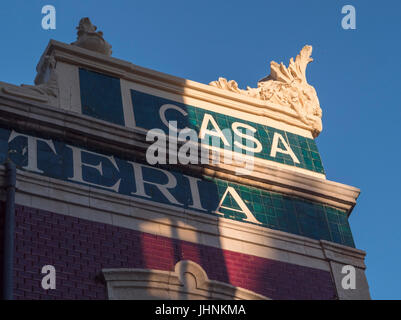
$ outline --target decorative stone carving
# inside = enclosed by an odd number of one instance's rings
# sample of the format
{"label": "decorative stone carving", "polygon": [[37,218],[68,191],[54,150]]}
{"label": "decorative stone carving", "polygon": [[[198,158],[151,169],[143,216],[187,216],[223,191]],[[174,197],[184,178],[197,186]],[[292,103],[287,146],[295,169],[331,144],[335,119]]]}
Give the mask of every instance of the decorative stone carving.
{"label": "decorative stone carving", "polygon": [[58,82],[58,77],[56,71],[56,59],[52,56],[45,56],[37,71],[38,75],[37,80],[35,80],[35,85],[27,85],[23,84],[19,87],[11,86],[6,86],[2,88],[3,92],[12,95],[42,102],[48,102],[49,98],[57,98],[59,93]]}
{"label": "decorative stone carving", "polygon": [[246,289],[233,286],[229,284],[209,279],[206,273],[201,266],[192,261],[186,260],[181,260],[176,264],[173,272],[150,269],[129,269],[125,268],[117,269],[103,269],[102,273],[107,285],[108,295],[110,300],[150,300],[167,299],[180,300],[184,299],[213,300],[270,300],[266,297]]}
{"label": "decorative stone carving", "polygon": [[112,53],[111,46],[103,37],[103,31],[96,31],[97,27],[93,25],[88,17],[86,17],[81,19],[77,28],[77,40],[71,44],[76,46],[104,54],[110,57]]}
{"label": "decorative stone carving", "polygon": [[21,87],[31,90],[40,94],[45,95],[56,97],[58,96],[58,77],[56,71],[55,72],[56,62],[54,56],[45,56],[44,61],[41,65],[38,71],[39,76],[35,82],[35,86],[27,85],[22,84]]}
{"label": "decorative stone carving", "polygon": [[233,80],[228,81],[224,78],[220,78],[216,81],[210,82],[210,85],[219,88],[251,97],[282,106],[286,108],[290,108],[296,112],[300,120],[311,128],[314,138],[322,131],[322,112],[319,101],[314,87],[308,84],[306,78],[306,68],[309,62],[314,61],[311,57],[313,47],[306,45],[300,52],[295,59],[295,62],[291,57],[288,68],[282,63],[281,64],[271,61],[270,65],[271,71],[270,75],[260,80],[256,89],[249,87],[245,90],[239,88],[237,82]]}

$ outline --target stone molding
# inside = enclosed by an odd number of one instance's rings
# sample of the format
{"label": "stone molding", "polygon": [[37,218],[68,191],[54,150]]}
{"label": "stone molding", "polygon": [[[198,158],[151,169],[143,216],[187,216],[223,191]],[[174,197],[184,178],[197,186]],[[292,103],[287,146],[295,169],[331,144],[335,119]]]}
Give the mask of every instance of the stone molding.
{"label": "stone molding", "polygon": [[[135,198],[88,186],[81,185],[51,178],[17,169],[17,186],[16,203],[22,205],[76,217],[84,219],[118,226],[139,231],[225,249],[281,261],[325,270],[329,270],[328,260],[332,260],[364,268],[363,260],[365,255],[364,251],[325,241],[320,241],[297,235],[210,215],[204,214],[170,205],[158,203],[143,199]],[[4,184],[5,167],[0,165],[0,185]]]}
{"label": "stone molding", "polygon": [[81,48],[53,40],[50,41],[43,55],[51,54],[55,56],[56,60],[106,74],[149,87],[172,93],[218,104],[234,110],[238,110],[244,112],[267,119],[273,119],[287,124],[295,128],[299,128],[308,132],[311,138],[315,130],[309,125],[300,120],[299,115],[296,111],[290,108],[284,108],[279,104],[266,101],[224,90],[208,85],[170,75],[135,65],[126,61],[107,56],[103,54]]}
{"label": "stone molding", "polygon": [[[259,257],[331,272],[335,284],[339,299],[370,299],[369,288],[364,271],[366,267],[364,263],[365,251],[322,240],[315,240],[301,236],[209,215],[165,204],[156,203],[148,200],[138,199],[104,190],[55,179],[17,169],[17,185],[16,200],[17,204],[88,220],[112,225],[151,234],[190,242]],[[344,290],[340,284],[344,275],[341,272],[344,265],[353,265],[356,269],[358,290]],[[0,186],[5,184],[5,167],[0,164]],[[0,200],[5,201],[5,193],[0,191]]]}
{"label": "stone molding", "polygon": [[35,101],[46,103],[53,105],[58,101],[59,91],[58,75],[56,69],[56,61],[53,56],[43,55],[37,67],[38,75],[35,80],[35,85],[30,85],[22,84],[18,86],[7,84],[0,82],[0,88],[3,93],[13,96]]}
{"label": "stone molding", "polygon": [[[33,130],[65,141],[82,143],[101,149],[110,154],[140,157],[144,157],[145,151],[149,145],[146,141],[146,130],[135,128],[128,128],[66,110],[55,108],[34,101],[27,102],[23,99],[12,97],[5,97],[0,94],[0,122],[9,126],[14,125],[16,129]],[[194,165],[183,166],[182,169],[195,174],[204,174],[224,179],[294,196],[303,197],[310,200],[331,205],[347,211],[350,214],[360,193],[357,188],[288,169],[281,168],[271,164],[267,161],[260,159],[255,159],[253,174],[245,176],[236,176],[236,166],[223,164],[202,167]]]}
{"label": "stone molding", "polygon": [[233,286],[223,282],[210,280],[201,266],[192,261],[186,260],[181,260],[175,266],[174,271],[166,271],[150,269],[132,269],[128,268],[114,269],[103,269],[102,273],[107,284],[108,296],[110,300],[141,300],[166,299],[181,300],[186,299],[190,300],[194,299],[221,300],[268,300],[268,298],[249,290]]}

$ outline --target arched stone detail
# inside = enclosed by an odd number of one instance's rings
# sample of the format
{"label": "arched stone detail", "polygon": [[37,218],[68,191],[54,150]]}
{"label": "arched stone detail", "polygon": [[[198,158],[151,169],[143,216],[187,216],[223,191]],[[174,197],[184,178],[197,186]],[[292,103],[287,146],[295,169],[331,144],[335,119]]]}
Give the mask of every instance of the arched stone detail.
{"label": "arched stone detail", "polygon": [[187,260],[181,260],[175,266],[174,271],[165,271],[153,269],[137,269],[131,268],[103,269],[102,272],[107,285],[108,295],[109,299],[116,300],[156,300],[160,299],[183,300],[187,299],[190,300],[196,299],[205,300],[268,300],[269,298],[243,288],[233,286],[226,283],[209,279],[203,268],[195,262]]}

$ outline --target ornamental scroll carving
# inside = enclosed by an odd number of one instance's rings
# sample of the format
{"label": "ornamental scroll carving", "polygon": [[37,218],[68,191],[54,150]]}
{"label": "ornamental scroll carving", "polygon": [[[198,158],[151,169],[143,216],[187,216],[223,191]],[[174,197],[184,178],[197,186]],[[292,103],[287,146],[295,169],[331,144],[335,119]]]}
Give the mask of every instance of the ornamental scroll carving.
{"label": "ornamental scroll carving", "polygon": [[112,53],[111,46],[103,37],[103,31],[97,31],[97,27],[94,25],[92,23],[88,17],[86,17],[81,19],[77,28],[77,40],[70,44],[80,47],[93,51],[110,56]]}
{"label": "ornamental scroll carving", "polygon": [[51,96],[57,98],[59,89],[58,82],[58,76],[56,70],[56,61],[54,57],[48,55],[44,57],[44,61],[41,65],[39,69],[37,70],[39,75],[37,82],[36,80],[34,86],[22,84],[21,87],[25,89],[31,90],[36,93],[46,96]]}
{"label": "ornamental scroll carving", "polygon": [[245,90],[239,88],[237,82],[233,80],[228,81],[224,78],[220,78],[216,81],[210,82],[210,85],[219,88],[251,97],[282,106],[286,108],[290,108],[296,112],[298,119],[308,126],[309,126],[314,137],[317,137],[322,130],[322,112],[315,88],[307,83],[306,74],[306,68],[309,63],[314,60],[311,58],[312,50],[312,46],[306,45],[295,58],[295,62],[291,57],[288,68],[282,63],[281,64],[271,61],[270,65],[271,71],[270,75],[260,80],[256,89],[249,87]]}
{"label": "ornamental scroll carving", "polygon": [[22,84],[19,86],[7,85],[1,88],[4,93],[18,97],[29,99],[41,102],[48,102],[54,100],[58,98],[59,92],[58,76],[56,70],[56,61],[53,55],[47,55],[43,57],[43,62],[39,64],[38,69],[37,67],[38,76],[35,81],[35,85],[30,85]]}

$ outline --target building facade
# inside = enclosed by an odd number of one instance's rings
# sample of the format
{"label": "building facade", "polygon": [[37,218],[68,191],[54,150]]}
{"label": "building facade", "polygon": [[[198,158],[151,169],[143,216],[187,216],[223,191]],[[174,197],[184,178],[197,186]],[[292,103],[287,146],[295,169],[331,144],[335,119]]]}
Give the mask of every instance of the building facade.
{"label": "building facade", "polygon": [[[370,299],[364,264],[365,252],[355,248],[348,220],[360,191],[356,188],[327,180],[314,138],[322,131],[321,110],[315,90],[306,80],[306,68],[311,59],[311,47],[306,45],[288,67],[271,62],[271,75],[259,81],[257,88],[239,89],[236,82],[221,78],[207,85],[157,72],[111,57],[111,47],[88,19],[80,20],[77,40],[71,44],[51,40],[38,63],[35,85],[16,86],[0,81],[0,181],[2,185],[0,225],[1,236],[2,286],[14,299],[359,299]],[[355,276],[355,288],[346,287],[353,281],[349,276]]]}

